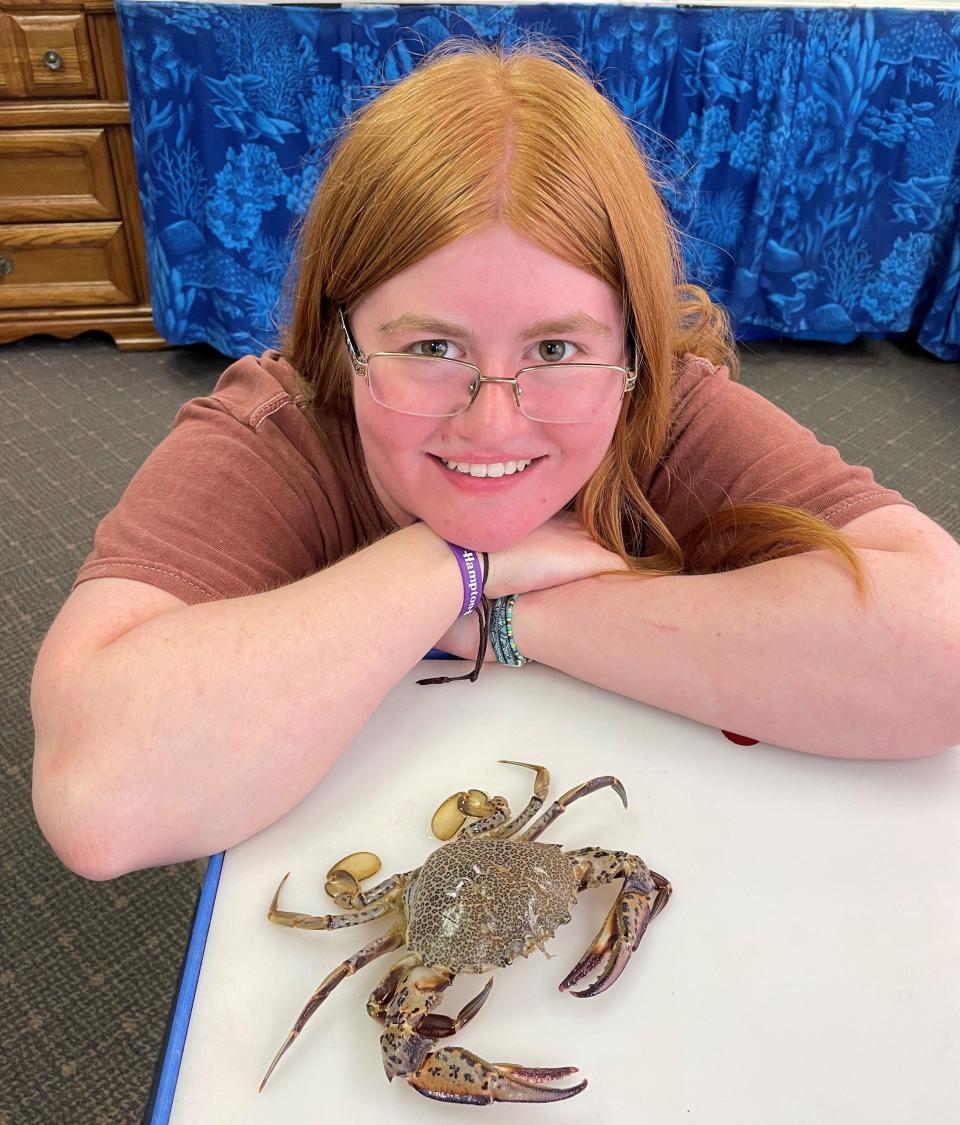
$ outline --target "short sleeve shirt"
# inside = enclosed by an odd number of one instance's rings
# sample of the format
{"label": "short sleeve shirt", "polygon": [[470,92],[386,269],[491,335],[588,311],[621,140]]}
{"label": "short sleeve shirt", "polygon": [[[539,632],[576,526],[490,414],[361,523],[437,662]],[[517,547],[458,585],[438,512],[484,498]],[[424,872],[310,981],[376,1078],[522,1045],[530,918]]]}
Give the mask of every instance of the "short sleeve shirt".
{"label": "short sleeve shirt", "polygon": [[[352,417],[319,413],[313,423],[292,366],[274,350],[244,357],[227,367],[209,396],[191,399],[179,409],[170,431],[136,472],[120,499],[96,529],[93,549],[81,566],[74,584],[98,577],[124,577],[150,583],[191,604],[264,592],[316,572],[397,529],[372,487]],[[688,353],[675,377],[671,432],[666,449],[645,485],[645,496],[679,541],[707,515],[731,503],[767,501],[803,508],[838,529],[857,516],[889,504],[913,504],[895,490],[879,486],[869,468],[846,464],[836,450],[760,395],[730,378],[728,369]]]}

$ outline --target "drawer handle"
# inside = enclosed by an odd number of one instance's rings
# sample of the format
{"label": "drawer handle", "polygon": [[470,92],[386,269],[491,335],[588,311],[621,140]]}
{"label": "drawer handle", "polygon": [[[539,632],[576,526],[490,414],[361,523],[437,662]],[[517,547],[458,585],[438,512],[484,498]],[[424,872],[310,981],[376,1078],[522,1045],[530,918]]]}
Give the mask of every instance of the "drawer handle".
{"label": "drawer handle", "polygon": [[0,276],[5,276],[14,272],[14,262],[12,258],[4,255],[0,255]]}
{"label": "drawer handle", "polygon": [[43,56],[43,62],[50,70],[55,71],[60,69],[63,64],[62,56],[55,50],[50,49]]}

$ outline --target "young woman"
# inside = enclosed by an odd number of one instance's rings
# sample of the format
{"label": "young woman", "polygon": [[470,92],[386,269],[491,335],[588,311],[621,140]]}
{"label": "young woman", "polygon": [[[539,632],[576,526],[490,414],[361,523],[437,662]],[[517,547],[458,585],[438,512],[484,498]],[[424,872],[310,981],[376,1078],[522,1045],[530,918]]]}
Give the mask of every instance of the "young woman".
{"label": "young woman", "polygon": [[[468,611],[482,579],[494,637],[485,659],[535,660],[649,704],[799,751],[833,756],[890,758],[930,754],[960,741],[960,545],[908,502],[739,382],[725,318],[701,290],[683,284],[675,233],[628,125],[563,49],[540,45],[507,50],[453,42],[347,122],[300,234],[284,349],[232,363],[210,397],[190,401],[97,531],[95,547],[38,655],[32,698],[36,731],[35,806],[40,826],[66,864],[92,879],[213,853],[245,838],[284,814],[317,783],[392,687],[433,645],[472,660],[478,649],[478,616]],[[465,682],[429,691],[471,691]]]}

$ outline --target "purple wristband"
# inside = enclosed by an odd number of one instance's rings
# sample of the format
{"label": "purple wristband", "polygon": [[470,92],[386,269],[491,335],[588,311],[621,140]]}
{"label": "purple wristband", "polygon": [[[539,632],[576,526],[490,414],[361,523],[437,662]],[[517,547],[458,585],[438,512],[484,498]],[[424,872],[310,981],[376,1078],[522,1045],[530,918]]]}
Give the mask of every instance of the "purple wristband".
{"label": "purple wristband", "polygon": [[447,542],[458,562],[463,583],[464,595],[462,607],[459,616],[465,616],[475,610],[483,591],[483,584],[479,559],[476,553],[469,549]]}

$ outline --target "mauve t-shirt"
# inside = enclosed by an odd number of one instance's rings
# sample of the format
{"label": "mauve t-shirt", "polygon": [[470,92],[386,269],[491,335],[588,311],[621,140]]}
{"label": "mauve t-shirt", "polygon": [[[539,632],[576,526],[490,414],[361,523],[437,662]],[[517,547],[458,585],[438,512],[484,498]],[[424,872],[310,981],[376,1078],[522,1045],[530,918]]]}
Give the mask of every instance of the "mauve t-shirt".
{"label": "mauve t-shirt", "polygon": [[[305,416],[306,403],[290,363],[271,349],[258,358],[249,354],[227,367],[210,396],[191,399],[179,409],[171,430],[135,474],[117,504],[96,528],[94,546],[73,584],[100,577],[131,578],[154,585],[191,604],[258,593],[310,575],[396,529],[369,482],[358,436],[350,420],[333,414],[319,415],[320,434]],[[674,381],[673,418],[668,446],[645,486],[645,495],[678,540],[706,516],[731,502],[766,501],[800,507],[839,529],[855,517],[889,504],[912,504],[897,491],[879,486],[869,468],[845,464],[838,452],[762,396],[730,378],[727,368],[687,353]]]}

